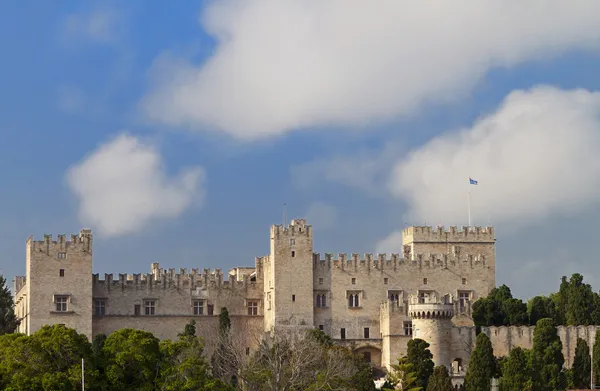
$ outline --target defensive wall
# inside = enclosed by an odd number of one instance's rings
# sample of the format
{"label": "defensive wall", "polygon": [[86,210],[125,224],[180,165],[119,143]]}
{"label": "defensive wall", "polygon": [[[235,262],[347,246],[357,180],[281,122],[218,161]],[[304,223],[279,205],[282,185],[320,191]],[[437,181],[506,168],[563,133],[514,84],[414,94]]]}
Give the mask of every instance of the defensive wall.
{"label": "defensive wall", "polygon": [[[482,327],[482,331],[490,338],[494,351],[495,356],[499,357],[508,356],[510,350],[516,346],[526,349],[531,349],[533,346],[533,339],[535,326],[494,326],[492,327]],[[585,340],[591,349],[595,341],[596,332],[600,327],[595,325],[588,326],[558,326],[557,331],[563,346],[563,354],[565,358],[565,364],[569,369],[573,362],[576,344],[579,337]]]}

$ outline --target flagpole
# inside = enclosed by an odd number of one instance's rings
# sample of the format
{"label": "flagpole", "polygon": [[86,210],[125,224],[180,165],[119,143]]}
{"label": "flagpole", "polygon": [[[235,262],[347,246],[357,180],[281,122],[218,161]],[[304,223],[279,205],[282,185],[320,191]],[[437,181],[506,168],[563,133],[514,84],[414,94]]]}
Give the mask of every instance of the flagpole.
{"label": "flagpole", "polygon": [[469,183],[468,194],[468,227],[471,227],[471,193],[470,189],[471,185]]}

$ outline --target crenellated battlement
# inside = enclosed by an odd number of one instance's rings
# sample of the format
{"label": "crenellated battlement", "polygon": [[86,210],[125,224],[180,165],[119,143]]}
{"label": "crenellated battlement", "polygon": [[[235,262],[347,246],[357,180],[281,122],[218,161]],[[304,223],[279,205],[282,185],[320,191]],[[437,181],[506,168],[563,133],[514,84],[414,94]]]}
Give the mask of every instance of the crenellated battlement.
{"label": "crenellated battlement", "polygon": [[89,229],[82,229],[79,234],[71,234],[69,240],[67,240],[67,236],[63,234],[57,235],[57,239],[53,241],[53,236],[50,234],[44,234],[44,240],[35,241],[32,235],[27,239],[27,246],[29,246],[31,252],[43,252],[47,254],[60,253],[62,252],[67,253],[71,251],[82,251],[92,253],[92,231]]}
{"label": "crenellated battlement", "polygon": [[339,253],[336,259],[332,253],[325,253],[322,259],[320,253],[313,253],[313,262],[315,267],[343,269],[376,269],[380,270],[391,269],[401,266],[405,267],[432,268],[469,267],[471,268],[482,267],[488,267],[486,256],[482,254],[463,254],[459,252],[455,252],[451,254],[417,254],[413,257],[411,256],[410,247],[406,246],[405,251],[402,257],[397,253],[387,254],[383,253],[379,253],[375,256],[371,253],[365,253],[362,258],[359,253],[352,253],[349,258],[346,253]]}
{"label": "crenellated battlement", "polygon": [[411,226],[403,230],[403,243],[445,243],[454,242],[471,243],[475,242],[480,243],[495,243],[494,228],[490,226],[486,227],[482,227],[478,226],[472,227],[463,226],[460,230],[456,226],[452,226],[447,230],[442,226],[435,227],[427,226]]}
{"label": "crenellated battlement", "polygon": [[280,236],[301,236],[312,237],[312,225],[307,225],[305,219],[293,219],[288,226],[280,225],[275,225],[271,226],[271,238],[276,238]]}
{"label": "crenellated battlement", "polygon": [[211,288],[220,289],[243,289],[256,286],[256,273],[248,273],[249,268],[245,268],[246,272],[240,281],[237,274],[228,274],[228,280],[224,279],[225,274],[218,268],[213,270],[193,268],[189,272],[184,268],[180,268],[177,273],[175,268],[165,269],[161,269],[159,263],[152,263],[152,273],[141,274],[143,273],[131,274],[119,273],[117,279],[113,273],[103,275],[105,279],[100,279],[99,274],[93,274],[93,284],[95,288],[113,289],[119,287],[122,289],[132,288],[137,289],[165,289],[169,288],[186,289],[207,289]]}

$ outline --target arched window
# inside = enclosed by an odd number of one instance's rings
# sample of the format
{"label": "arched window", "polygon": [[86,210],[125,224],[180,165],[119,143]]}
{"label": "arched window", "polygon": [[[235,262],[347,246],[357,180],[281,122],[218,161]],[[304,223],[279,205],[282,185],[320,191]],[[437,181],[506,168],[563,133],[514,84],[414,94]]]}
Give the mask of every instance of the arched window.
{"label": "arched window", "polygon": [[316,305],[317,307],[321,307],[322,306],[321,303],[321,295],[317,294],[316,297]]}
{"label": "arched window", "polygon": [[359,307],[359,298],[358,294],[355,294],[354,297],[354,307]]}
{"label": "arched window", "polygon": [[351,294],[349,296],[349,301],[348,305],[349,307],[353,307],[354,302],[353,297],[355,295]]}
{"label": "arched window", "polygon": [[323,294],[321,296],[321,303],[322,307],[327,307],[326,300],[326,296],[327,295]]}

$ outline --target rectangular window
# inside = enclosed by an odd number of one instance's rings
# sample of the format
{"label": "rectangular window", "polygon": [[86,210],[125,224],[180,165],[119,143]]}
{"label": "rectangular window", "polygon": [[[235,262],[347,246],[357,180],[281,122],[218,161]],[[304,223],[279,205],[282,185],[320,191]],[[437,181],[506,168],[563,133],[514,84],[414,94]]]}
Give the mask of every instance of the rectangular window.
{"label": "rectangular window", "polygon": [[295,295],[292,295],[292,301],[295,302],[295,297],[296,299]]}
{"label": "rectangular window", "polygon": [[423,285],[427,285],[428,280],[426,279],[428,278],[423,278]]}
{"label": "rectangular window", "polygon": [[66,259],[67,255],[65,252],[60,252],[57,254],[57,258],[60,259]]}
{"label": "rectangular window", "polygon": [[68,296],[55,296],[56,311],[59,312],[66,312],[68,308]]}
{"label": "rectangular window", "polygon": [[194,315],[203,315],[204,311],[204,301],[202,300],[195,300],[193,304],[194,306]]}
{"label": "rectangular window", "polygon": [[462,285],[466,285],[467,281],[467,279],[466,278],[462,278]]}
{"label": "rectangular window", "polygon": [[59,275],[60,277],[64,277],[65,275],[65,271],[64,269],[60,269],[59,271]]}
{"label": "rectangular window", "polygon": [[352,278],[351,281],[351,282],[353,285],[356,284],[356,278]]}
{"label": "rectangular window", "polygon": [[404,324],[404,334],[408,336],[412,336],[413,332],[412,326],[412,322],[408,321],[405,321]]}
{"label": "rectangular window", "polygon": [[418,301],[421,305],[422,304],[426,302],[426,298],[428,295],[424,292],[419,292]]}
{"label": "rectangular window", "polygon": [[296,239],[292,238],[290,240],[290,246],[294,246],[295,244],[295,240]]}
{"label": "rectangular window", "polygon": [[258,302],[256,301],[248,301],[247,303],[248,315],[258,315]]}
{"label": "rectangular window", "polygon": [[105,314],[106,304],[105,300],[101,299],[96,299],[95,302],[95,310],[94,312],[96,316],[104,316]]}
{"label": "rectangular window", "polygon": [[141,305],[137,304],[135,305],[134,306],[134,314],[135,316],[139,316],[141,312]]}
{"label": "rectangular window", "polygon": [[319,278],[319,285],[323,285],[323,278]]}
{"label": "rectangular window", "polygon": [[388,284],[388,278],[384,278],[384,284]]}
{"label": "rectangular window", "polygon": [[364,337],[365,339],[369,339],[370,337],[370,331],[368,327],[365,327],[364,330]]}
{"label": "rectangular window", "polygon": [[341,328],[340,333],[342,341],[343,340],[347,339],[346,338],[346,332],[345,328]]}
{"label": "rectangular window", "polygon": [[213,315],[214,313],[214,305],[210,304],[208,305],[207,306],[207,314],[209,315]]}
{"label": "rectangular window", "polygon": [[246,355],[250,355],[250,348],[248,347],[246,347]]}
{"label": "rectangular window", "polygon": [[155,311],[156,303],[154,300],[146,300],[144,303],[145,311],[145,315],[155,315]]}
{"label": "rectangular window", "polygon": [[324,325],[319,325],[319,330],[323,331],[324,329]]}
{"label": "rectangular window", "polygon": [[291,253],[291,257],[295,257],[295,251],[292,250]]}

